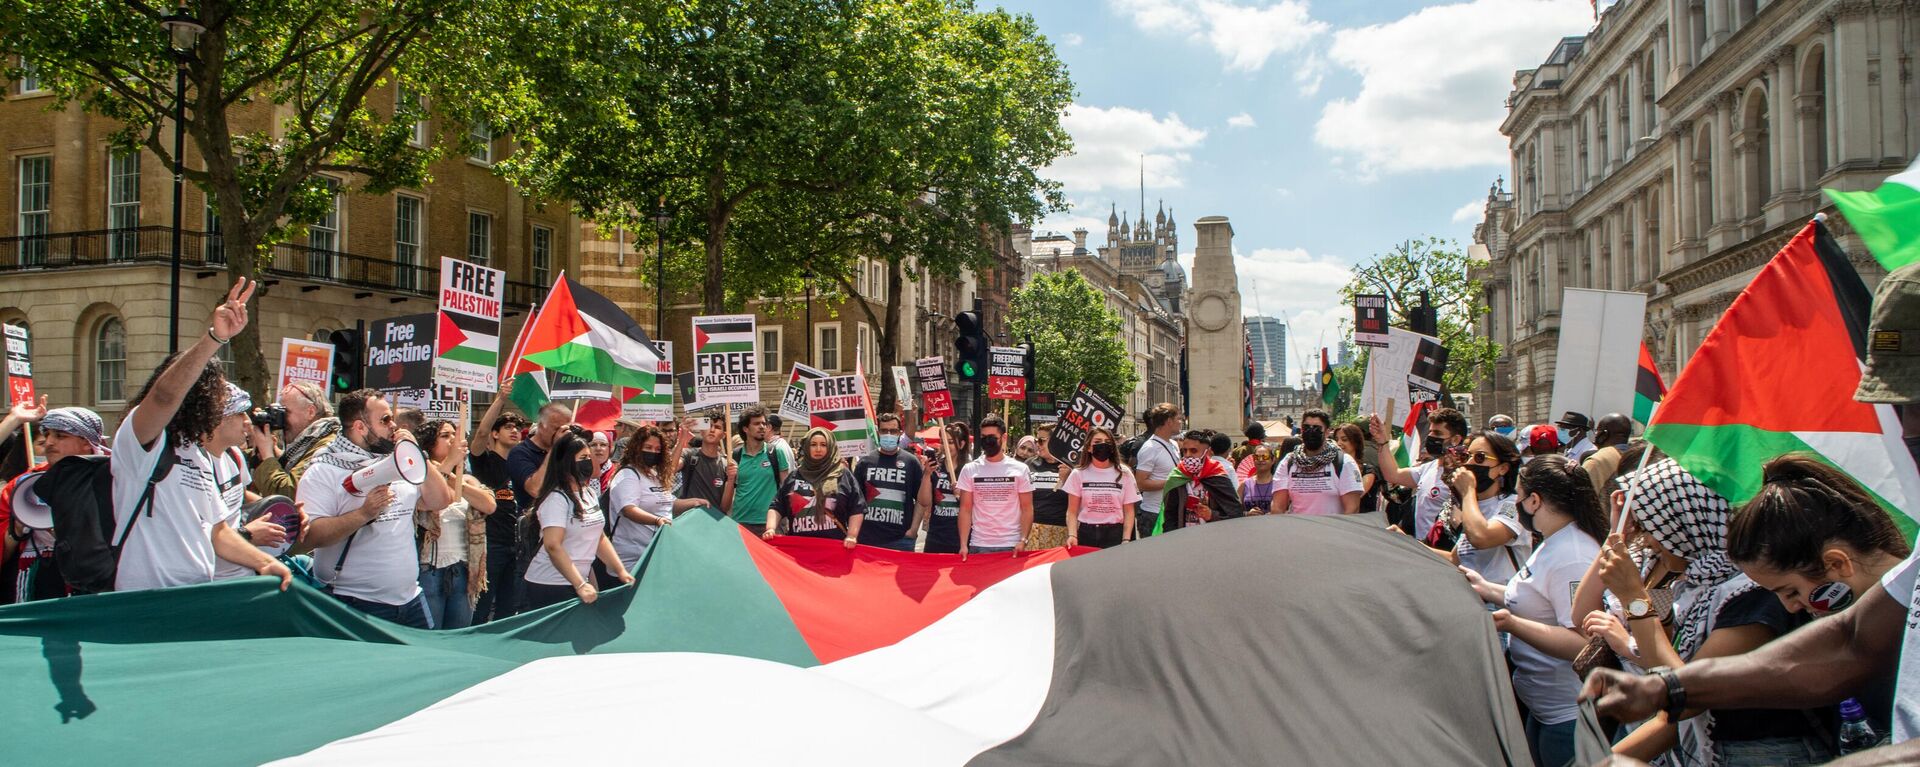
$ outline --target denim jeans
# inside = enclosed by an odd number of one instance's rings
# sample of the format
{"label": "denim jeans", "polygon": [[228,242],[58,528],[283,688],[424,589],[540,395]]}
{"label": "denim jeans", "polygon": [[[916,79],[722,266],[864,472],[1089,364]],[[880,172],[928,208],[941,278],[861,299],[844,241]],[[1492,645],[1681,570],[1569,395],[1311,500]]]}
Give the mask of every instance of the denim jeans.
{"label": "denim jeans", "polygon": [[391,605],[335,594],[335,598],[348,606],[368,615],[405,626],[422,629],[429,629],[433,627],[422,596],[417,596],[405,604]]}
{"label": "denim jeans", "polygon": [[1783,737],[1746,741],[1715,741],[1714,746],[1720,764],[1726,767],[1798,767],[1821,764],[1831,760],[1833,756],[1825,744],[1813,738],[1801,737]]}
{"label": "denim jeans", "polygon": [[518,613],[523,602],[524,582],[515,571],[516,552],[513,546],[495,546],[490,544],[487,549],[487,571],[488,589],[482,592],[474,608],[472,623],[479,624],[508,617]]}
{"label": "denim jeans", "polygon": [[1544,724],[1530,714],[1525,718],[1525,731],[1535,767],[1565,767],[1575,759],[1574,740],[1577,719],[1550,725]]}
{"label": "denim jeans", "polygon": [[455,629],[469,627],[472,623],[474,611],[467,599],[468,583],[467,563],[463,561],[441,568],[423,568],[419,576],[422,594],[429,617],[436,629]]}
{"label": "denim jeans", "polygon": [[1011,552],[1015,549],[1013,546],[1001,547],[985,547],[975,546],[970,544],[968,548],[970,554],[996,553]]}

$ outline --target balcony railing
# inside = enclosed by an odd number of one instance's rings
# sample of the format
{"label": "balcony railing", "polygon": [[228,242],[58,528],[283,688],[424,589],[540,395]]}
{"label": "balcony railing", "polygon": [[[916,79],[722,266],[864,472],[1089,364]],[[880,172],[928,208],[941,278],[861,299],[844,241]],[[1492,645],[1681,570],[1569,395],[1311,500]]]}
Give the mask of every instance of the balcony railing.
{"label": "balcony railing", "polygon": [[[162,226],[148,226],[131,229],[84,231],[0,238],[0,273],[130,264],[171,263],[172,229]],[[360,288],[433,299],[437,294],[438,265],[417,265],[286,243],[271,246],[269,259],[260,272],[263,277],[289,279]],[[182,230],[181,260],[183,269],[226,268],[221,234]],[[545,292],[545,286],[508,280],[505,297],[510,307],[524,309]]]}

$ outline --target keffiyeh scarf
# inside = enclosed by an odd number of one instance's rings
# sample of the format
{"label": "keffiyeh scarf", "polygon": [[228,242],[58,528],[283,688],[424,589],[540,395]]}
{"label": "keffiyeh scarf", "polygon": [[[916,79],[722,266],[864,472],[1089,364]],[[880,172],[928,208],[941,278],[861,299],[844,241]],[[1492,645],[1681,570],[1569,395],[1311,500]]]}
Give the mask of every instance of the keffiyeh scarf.
{"label": "keffiyeh scarf", "polygon": [[353,471],[381,457],[381,456],[356,445],[349,439],[342,437],[332,441],[325,450],[314,457],[315,462]]}
{"label": "keffiyeh scarf", "polygon": [[342,430],[338,418],[329,417],[314,421],[304,430],[282,451],[281,465],[285,467],[296,466],[314,447],[316,443],[332,435],[336,435]]}

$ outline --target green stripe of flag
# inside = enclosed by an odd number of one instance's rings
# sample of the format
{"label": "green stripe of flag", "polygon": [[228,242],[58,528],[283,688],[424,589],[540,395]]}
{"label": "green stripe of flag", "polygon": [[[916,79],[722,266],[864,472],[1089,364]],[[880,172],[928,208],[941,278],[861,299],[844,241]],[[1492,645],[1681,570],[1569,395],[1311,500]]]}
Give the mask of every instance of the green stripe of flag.
{"label": "green stripe of flag", "polygon": [[442,359],[491,367],[497,366],[499,362],[499,356],[497,352],[462,345],[449,348],[441,355]]}
{"label": "green stripe of flag", "polygon": [[551,350],[525,356],[526,360],[542,366],[551,371],[572,375],[592,381],[635,388],[647,388],[656,384],[657,376],[654,370],[640,371],[624,367],[605,350],[582,343],[569,342]]}
{"label": "green stripe of flag", "polygon": [[[1788,453],[1809,454],[1851,476],[1849,467],[1837,464],[1821,451],[1794,433],[1771,431],[1745,424],[1706,426],[1690,424],[1658,423],[1648,429],[1647,439],[1672,457],[1704,484],[1718,492],[1736,507],[1752,499],[1762,487],[1762,466],[1768,461]],[[1885,509],[1910,542],[1920,527],[1908,511],[1891,502],[1862,481],[1861,485]]]}
{"label": "green stripe of flag", "polygon": [[[1847,192],[1823,190],[1841,212],[1879,262],[1890,271],[1920,260],[1920,190],[1892,179],[1873,191]],[[1912,169],[1895,177],[1899,179],[1912,177]]]}
{"label": "green stripe of flag", "polygon": [[748,352],[755,351],[754,341],[722,342],[711,342],[699,348],[697,353],[704,354]]}

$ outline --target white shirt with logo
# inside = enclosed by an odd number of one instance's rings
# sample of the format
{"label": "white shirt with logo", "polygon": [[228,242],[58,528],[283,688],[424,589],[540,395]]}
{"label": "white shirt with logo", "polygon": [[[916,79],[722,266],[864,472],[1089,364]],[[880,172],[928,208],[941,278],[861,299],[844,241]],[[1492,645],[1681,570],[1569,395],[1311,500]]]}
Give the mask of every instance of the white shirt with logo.
{"label": "white shirt with logo", "polygon": [[970,546],[984,548],[1011,548],[1020,541],[1019,519],[1022,495],[1033,491],[1028,467],[1003,453],[999,461],[990,461],[983,457],[975,459],[961,469],[957,490],[971,493],[973,503],[971,525],[968,541]]}
{"label": "white shirt with logo", "polygon": [[[621,468],[615,475],[608,491],[609,509],[603,511],[607,516],[615,515],[628,506],[636,506],[641,510],[658,517],[671,518],[671,510],[675,497],[656,482],[631,468]],[[641,556],[659,532],[659,526],[645,524],[621,515],[613,523],[614,530],[611,539],[615,552],[631,573]]]}
{"label": "white shirt with logo", "polygon": [[[420,595],[418,554],[415,548],[414,513],[421,500],[421,487],[399,480],[389,483],[393,498],[374,520],[336,544],[314,550],[313,574],[330,586],[334,594],[387,605],[404,605]],[[311,519],[334,517],[358,511],[366,497],[351,495],[342,483],[353,472],[320,459],[309,464],[297,486],[296,498]]]}
{"label": "white shirt with logo", "polygon": [[[597,554],[598,544],[604,534],[604,516],[593,497],[579,498],[581,514],[576,517],[572,506],[564,494],[557,492],[547,496],[538,506],[537,517],[542,532],[549,528],[565,528],[563,548],[574,566],[577,574],[584,578],[591,579],[590,564]],[[535,553],[524,578],[534,584],[568,586],[569,582],[559,571],[552,561],[551,555],[543,549]]]}
{"label": "white shirt with logo", "polygon": [[[1599,543],[1570,523],[1550,536],[1526,563],[1507,583],[1507,607],[1513,615],[1551,626],[1574,628],[1573,594],[1591,563],[1599,554]],[[1514,666],[1513,685],[1516,695],[1542,723],[1550,725],[1571,721],[1577,716],[1577,697],[1582,683],[1569,663],[1517,639],[1509,646]]]}
{"label": "white shirt with logo", "polygon": [[1414,525],[1416,529],[1410,532],[1416,540],[1425,540],[1432,526],[1452,500],[1451,492],[1445,481],[1445,474],[1439,461],[1433,460],[1411,469],[1415,479],[1415,494],[1412,500],[1415,506]]}
{"label": "white shirt with logo", "polygon": [[1125,505],[1140,502],[1142,495],[1138,489],[1135,477],[1129,472],[1123,472],[1113,467],[1102,468],[1090,465],[1073,471],[1061,489],[1069,495],[1079,498],[1078,521],[1083,524],[1118,524],[1124,522]]}
{"label": "white shirt with logo", "polygon": [[1296,453],[1290,453],[1280,461],[1274,472],[1275,489],[1289,492],[1289,513],[1308,515],[1339,515],[1345,513],[1344,499],[1347,494],[1362,492],[1360,467],[1343,451],[1329,444],[1328,448],[1336,453],[1334,461],[1318,466],[1306,466],[1295,462]]}
{"label": "white shirt with logo", "polygon": [[[223,502],[229,512],[223,522],[236,531],[247,521],[244,517],[245,493],[251,482],[251,473],[243,460],[237,460],[230,451],[222,454],[215,459],[215,476],[222,495]],[[250,567],[220,559],[216,563],[214,581],[253,576],[259,574]]]}
{"label": "white shirt with logo", "polygon": [[1908,558],[1885,576],[1881,583],[1888,593],[1906,609],[1905,632],[1903,636],[1894,706],[1892,742],[1900,743],[1920,736],[1920,599],[1916,598],[1917,576],[1920,572],[1920,554]]}
{"label": "white shirt with logo", "polygon": [[211,458],[199,445],[175,446],[164,434],[151,445],[140,445],[133,426],[138,406],[129,410],[116,433],[110,463],[116,527],[107,533],[110,545],[125,530],[163,450],[173,450],[179,461],[155,487],[151,505],[142,511],[120,554],[115,585],[116,591],[132,591],[211,582],[218,562],[211,543],[212,528],[228,515],[213,471]]}
{"label": "white shirt with logo", "polygon": [[[1178,447],[1171,440],[1153,436],[1142,442],[1135,456],[1135,469],[1145,473],[1149,480],[1163,482],[1171,475],[1178,463]],[[1165,489],[1143,491],[1138,512],[1145,514],[1157,514],[1161,512],[1164,502]]]}

